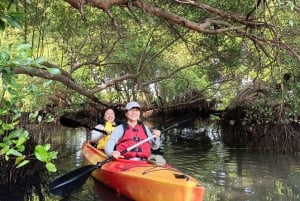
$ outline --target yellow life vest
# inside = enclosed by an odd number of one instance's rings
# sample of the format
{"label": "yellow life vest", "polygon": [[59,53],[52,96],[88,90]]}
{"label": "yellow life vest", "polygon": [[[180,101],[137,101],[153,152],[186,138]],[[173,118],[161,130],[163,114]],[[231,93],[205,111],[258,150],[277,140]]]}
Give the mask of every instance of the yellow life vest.
{"label": "yellow life vest", "polygon": [[110,135],[112,131],[113,131],[116,125],[115,122],[106,122],[104,128],[104,129],[107,133],[108,134],[104,136],[98,140],[97,149],[104,149],[106,144],[110,138]]}

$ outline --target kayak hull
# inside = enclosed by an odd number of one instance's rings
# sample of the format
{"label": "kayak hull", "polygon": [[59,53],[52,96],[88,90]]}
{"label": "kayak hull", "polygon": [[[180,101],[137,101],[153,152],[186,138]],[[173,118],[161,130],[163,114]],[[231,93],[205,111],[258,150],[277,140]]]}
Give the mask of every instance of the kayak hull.
{"label": "kayak hull", "polygon": [[[146,161],[134,161],[122,159],[119,159],[112,161],[105,164],[101,167],[92,172],[92,176],[97,180],[113,189],[120,194],[136,201],[202,201],[204,196],[205,188],[194,178],[179,171],[168,164],[164,166],[159,166],[151,164]],[[107,157],[103,152],[95,148],[88,143],[84,143],[82,150],[84,161],[86,165],[94,165],[98,162],[104,161]]]}

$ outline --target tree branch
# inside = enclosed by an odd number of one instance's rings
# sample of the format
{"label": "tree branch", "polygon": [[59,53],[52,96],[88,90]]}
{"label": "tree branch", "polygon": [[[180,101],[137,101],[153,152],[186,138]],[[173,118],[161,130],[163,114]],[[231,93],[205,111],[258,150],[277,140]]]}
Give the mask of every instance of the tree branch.
{"label": "tree branch", "polygon": [[108,106],[109,104],[105,102],[101,101],[95,96],[94,95],[95,92],[91,90],[87,90],[87,89],[74,82],[74,81],[69,75],[69,74],[61,69],[62,73],[61,75],[56,75],[50,74],[47,70],[43,69],[39,69],[35,68],[34,70],[30,70],[30,71],[26,69],[21,67],[18,67],[14,69],[14,73],[17,74],[24,74],[32,76],[36,76],[42,78],[50,80],[58,81],[62,83],[66,86],[83,95],[87,97],[95,102],[99,103],[103,105]]}

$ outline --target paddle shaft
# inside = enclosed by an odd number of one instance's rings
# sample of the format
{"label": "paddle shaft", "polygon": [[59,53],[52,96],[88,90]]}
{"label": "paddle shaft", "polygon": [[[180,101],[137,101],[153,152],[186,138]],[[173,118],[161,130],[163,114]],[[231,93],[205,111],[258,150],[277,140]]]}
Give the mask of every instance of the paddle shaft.
{"label": "paddle shaft", "polygon": [[65,126],[74,128],[83,127],[84,127],[90,130],[93,130],[104,133],[105,134],[106,134],[108,133],[104,130],[99,129],[95,128],[92,128],[75,120],[65,117],[61,117],[60,119],[60,123]]}
{"label": "paddle shaft", "polygon": [[95,128],[90,128],[90,130],[93,130],[104,133],[105,134],[106,134],[108,133],[104,130],[99,129]]}

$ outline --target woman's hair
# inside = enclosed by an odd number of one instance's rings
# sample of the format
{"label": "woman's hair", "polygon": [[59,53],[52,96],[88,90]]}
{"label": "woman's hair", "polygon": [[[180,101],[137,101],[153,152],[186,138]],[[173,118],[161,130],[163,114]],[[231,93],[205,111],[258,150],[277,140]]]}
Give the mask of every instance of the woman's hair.
{"label": "woman's hair", "polygon": [[[101,124],[104,125],[105,123],[105,121],[103,117],[104,117],[106,111],[110,109],[113,110],[115,115],[116,115],[115,109],[111,107],[109,107],[105,108],[100,114],[102,115],[98,117],[97,120],[97,124]],[[122,124],[121,123],[121,121],[119,120],[115,117],[115,121],[116,125]]]}
{"label": "woman's hair", "polygon": [[113,110],[114,114],[115,112],[114,108],[109,107],[107,108],[106,108],[102,111],[101,116],[102,117],[104,117],[106,111],[110,110],[109,109]]}

